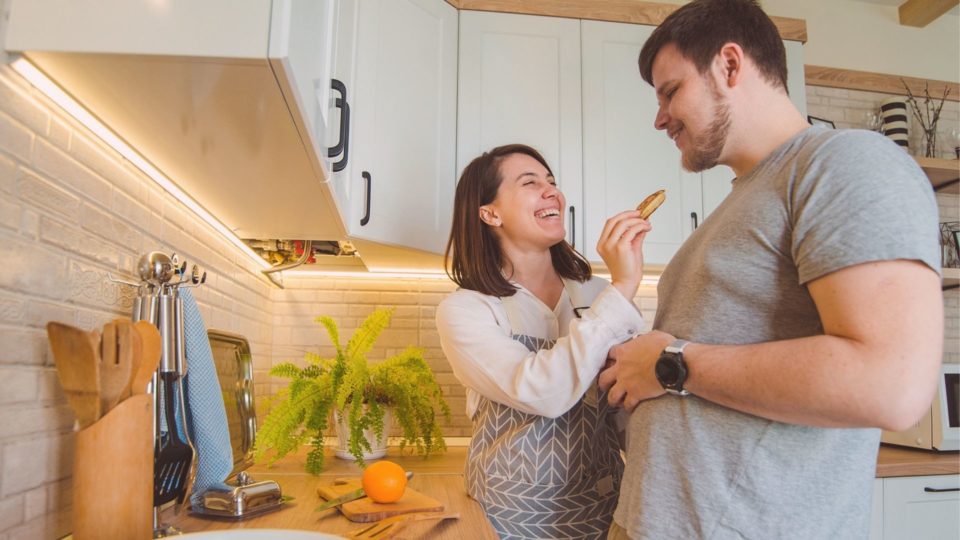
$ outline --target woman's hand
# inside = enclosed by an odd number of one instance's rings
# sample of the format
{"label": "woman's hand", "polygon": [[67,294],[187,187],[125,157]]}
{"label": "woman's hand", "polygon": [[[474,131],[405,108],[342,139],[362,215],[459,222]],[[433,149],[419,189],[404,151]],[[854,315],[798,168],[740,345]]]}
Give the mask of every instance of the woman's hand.
{"label": "woman's hand", "polygon": [[612,285],[624,295],[628,300],[632,301],[642,279],[643,267],[642,245],[646,235],[652,228],[648,221],[639,218],[640,212],[633,210],[619,213],[607,220],[597,244],[597,250],[610,272]]}

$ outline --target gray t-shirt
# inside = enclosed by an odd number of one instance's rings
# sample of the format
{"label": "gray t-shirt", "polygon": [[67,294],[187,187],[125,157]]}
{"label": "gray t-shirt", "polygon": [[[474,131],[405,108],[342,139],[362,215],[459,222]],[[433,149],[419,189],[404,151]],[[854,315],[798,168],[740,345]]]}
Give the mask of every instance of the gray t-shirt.
{"label": "gray t-shirt", "polygon": [[[695,342],[717,344],[748,344],[823,334],[823,327],[805,284],[834,271],[863,262],[896,259],[915,259],[940,272],[937,207],[931,186],[915,162],[895,144],[873,132],[809,128],[792,138],[733,184],[733,190],[678,251],[660,278],[655,328]],[[879,442],[879,429],[830,429],[780,423],[735,411],[696,397],[665,396],[641,403],[631,417],[628,429],[628,451],[622,493],[615,519],[633,538],[796,539],[866,538],[869,528],[872,483]]]}

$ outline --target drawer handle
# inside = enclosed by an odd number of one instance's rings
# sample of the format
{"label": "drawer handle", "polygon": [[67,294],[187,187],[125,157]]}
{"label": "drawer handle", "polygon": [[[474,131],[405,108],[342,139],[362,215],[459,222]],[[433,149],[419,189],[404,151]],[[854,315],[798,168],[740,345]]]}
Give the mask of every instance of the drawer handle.
{"label": "drawer handle", "polygon": [[368,171],[362,171],[362,177],[365,182],[366,191],[365,196],[365,213],[360,222],[360,226],[366,226],[370,219],[371,205],[372,177]]}
{"label": "drawer handle", "polygon": [[939,488],[925,487],[924,492],[932,493],[953,492],[960,491],[960,487],[950,488]]}

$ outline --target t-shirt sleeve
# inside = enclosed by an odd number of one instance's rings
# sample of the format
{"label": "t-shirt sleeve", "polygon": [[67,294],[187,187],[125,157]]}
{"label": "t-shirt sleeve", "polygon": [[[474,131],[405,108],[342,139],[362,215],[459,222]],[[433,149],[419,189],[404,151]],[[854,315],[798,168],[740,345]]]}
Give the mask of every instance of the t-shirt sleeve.
{"label": "t-shirt sleeve", "polygon": [[799,171],[790,194],[790,210],[792,226],[792,254],[798,269],[800,284],[804,284],[834,271],[865,262],[902,259],[920,261],[940,273],[938,211],[931,185],[917,163],[899,147],[885,138],[866,131],[849,130],[823,133],[824,140],[797,165],[806,169]]}

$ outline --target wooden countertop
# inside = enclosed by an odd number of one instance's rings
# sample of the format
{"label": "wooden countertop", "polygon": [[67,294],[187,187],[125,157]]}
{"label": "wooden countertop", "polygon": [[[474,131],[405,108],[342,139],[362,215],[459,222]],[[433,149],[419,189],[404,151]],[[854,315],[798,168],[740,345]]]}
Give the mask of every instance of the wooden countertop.
{"label": "wooden countertop", "polygon": [[[205,519],[190,515],[174,516],[170,508],[163,513],[163,522],[175,525],[187,533],[231,528],[254,529],[297,529],[339,534],[362,527],[335,512],[314,513],[313,509],[320,501],[315,488],[332,482],[335,477],[360,476],[360,469],[350,461],[338,459],[328,449],[326,469],[320,476],[310,476],[303,469],[305,451],[288,456],[271,467],[256,465],[248,471],[255,480],[274,480],[280,484],[284,494],[295,497],[294,501],[282,510],[242,521],[225,521]],[[411,524],[399,538],[424,538],[458,540],[464,538],[493,540],[497,538],[478,503],[467,496],[464,486],[463,469],[467,447],[449,447],[445,454],[423,459],[407,451],[402,453],[398,448],[389,448],[387,458],[414,472],[411,487],[444,503],[447,510],[460,512],[461,519]],[[960,452],[934,452],[884,445],[879,449],[876,477],[956,474],[960,473]]]}
{"label": "wooden countertop", "polygon": [[[190,515],[173,516],[172,509],[164,510],[162,522],[178,526],[184,533],[227,529],[298,529],[342,535],[348,531],[362,528],[364,524],[351,522],[336,511],[313,512],[314,507],[322,501],[315,490],[318,486],[332,483],[334,478],[346,476],[360,476],[361,471],[353,462],[335,458],[329,449],[326,458],[326,470],[319,476],[311,476],[304,471],[305,451],[287,456],[272,467],[257,465],[247,470],[255,481],[274,480],[280,484],[283,494],[295,497],[294,501],[281,510],[241,521],[227,521],[206,519]],[[399,464],[415,474],[409,483],[410,487],[443,503],[447,511],[460,512],[460,519],[438,522],[419,522],[410,524],[397,538],[422,538],[460,540],[464,538],[495,540],[497,537],[478,503],[467,496],[464,485],[463,466],[466,456],[467,447],[449,447],[445,454],[424,459],[406,451],[401,454],[399,448],[390,448],[386,458]]]}
{"label": "wooden countertop", "polygon": [[960,473],[960,452],[936,452],[881,444],[878,456],[876,478],[889,477],[933,475],[956,474]]}

